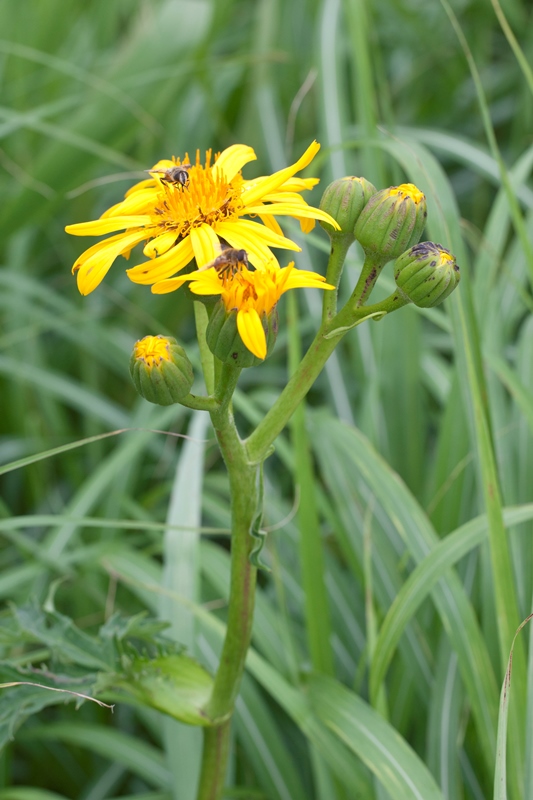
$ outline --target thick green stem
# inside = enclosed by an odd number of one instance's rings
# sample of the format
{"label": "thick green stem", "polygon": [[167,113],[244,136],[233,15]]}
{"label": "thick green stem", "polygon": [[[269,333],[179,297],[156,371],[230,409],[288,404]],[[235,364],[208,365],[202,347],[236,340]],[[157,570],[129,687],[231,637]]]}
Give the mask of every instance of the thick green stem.
{"label": "thick green stem", "polygon": [[229,753],[230,733],[230,720],[216,727],[204,728],[204,743],[201,768],[201,774],[198,792],[198,800],[218,800],[222,795],[226,773],[226,767]]}
{"label": "thick green stem", "polygon": [[260,471],[258,466],[249,463],[243,443],[238,435],[233,418],[230,401],[240,370],[225,366],[222,370],[217,391],[220,395],[220,408],[211,417],[219,445],[228,470],[230,483],[232,523],[231,556],[231,575],[226,634],[211,696],[205,710],[212,719],[219,720],[219,724],[205,729],[202,770],[198,800],[217,800],[221,797],[227,765],[231,717],[239,690],[252,631],[256,578],[256,569],[250,561],[250,554],[254,547],[254,540],[251,534],[252,526],[257,515],[260,495]]}
{"label": "thick green stem", "polygon": [[242,370],[231,365],[221,364],[220,373],[217,378],[217,384],[214,397],[218,405],[217,413],[219,417],[224,412],[225,412],[230,403],[238,381],[239,376]]}

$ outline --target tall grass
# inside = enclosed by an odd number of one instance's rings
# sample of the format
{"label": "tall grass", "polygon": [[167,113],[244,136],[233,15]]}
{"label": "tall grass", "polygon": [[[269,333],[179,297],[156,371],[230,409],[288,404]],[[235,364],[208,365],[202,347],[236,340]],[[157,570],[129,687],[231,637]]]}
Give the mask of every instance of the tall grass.
{"label": "tall grass", "polygon": [[[428,195],[430,237],[457,253],[463,277],[460,289],[440,309],[405,309],[381,322],[359,326],[346,338],[266,465],[266,559],[271,570],[260,580],[252,650],[237,710],[227,798],[476,800],[505,797],[503,771],[511,800],[533,798],[533,634],[526,626],[516,643],[507,732],[509,759],[497,741],[501,690],[514,631],[531,610],[533,587],[533,332],[530,282],[533,195],[532,96],[526,66],[533,49],[531,10],[525,0],[494,1],[517,40],[504,31],[492,4],[475,0],[452,4],[339,0],[260,1],[166,0],[69,3],[0,4],[0,235],[2,255],[0,274],[0,594],[4,602],[0,680],[37,680],[41,667],[81,658],[19,616],[17,629],[8,603],[66,615],[90,636],[116,611],[173,620],[168,633],[211,669],[217,664],[228,588],[228,488],[222,463],[199,414],[151,407],[136,397],[126,369],[133,340],[150,333],[171,333],[186,342],[197,364],[192,304],[185,292],[159,297],[127,280],[120,262],[91,297],[79,298],[69,269],[82,248],[62,227],[100,214],[160,157],[245,141],[257,150],[257,175],[288,164],[315,137],[321,141],[320,184],[346,174],[364,175],[381,188],[408,178]],[[14,686],[0,694],[0,800],[141,796],[153,800],[194,798],[201,742],[196,730],[121,699],[113,713],[92,703],[53,705],[46,691]],[[262,417],[287,379],[287,365],[319,324],[320,311],[311,293],[283,319],[275,358],[244,373],[234,402],[242,430]],[[305,239],[298,265],[324,271],[328,240],[319,228]],[[341,291],[353,289],[362,253],[351,249]],[[192,436],[187,444],[162,430]],[[90,436],[89,444],[62,448]]]}

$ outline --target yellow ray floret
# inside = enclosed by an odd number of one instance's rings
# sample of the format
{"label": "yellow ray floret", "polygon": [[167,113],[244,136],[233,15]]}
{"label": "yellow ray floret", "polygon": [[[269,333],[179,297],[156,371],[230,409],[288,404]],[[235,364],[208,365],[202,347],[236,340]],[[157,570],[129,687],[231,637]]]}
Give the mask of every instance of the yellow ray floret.
{"label": "yellow ray floret", "polygon": [[[86,295],[97,287],[119,254],[127,257],[135,245],[145,241],[143,253],[150,260],[126,271],[133,282],[149,285],[170,279],[195,259],[200,265],[217,258],[221,241],[235,248],[246,250],[251,264],[259,270],[266,263],[279,267],[273,248],[299,250],[298,245],[284,235],[276,216],[289,216],[299,220],[304,231],[310,230],[317,219],[325,220],[337,229],[337,223],[325,212],[308,205],[299,193],[311,188],[318,182],[316,178],[299,178],[294,175],[307,166],[318,152],[320,145],[314,141],[302,156],[292,165],[271,175],[251,180],[244,180],[241,168],[257,158],[252,148],[241,144],[232,145],[217,156],[213,164],[211,151],[207,151],[205,161],[201,163],[199,150],[193,163],[188,157],[159,160],[149,172],[151,177],[140,182],[126,193],[125,199],[111,207],[97,220],[67,226],[66,231],[76,236],[115,234],[84,251],[74,265],[80,292]],[[181,179],[175,179],[176,168],[180,166]],[[258,217],[259,221],[253,221],[246,216]]]}
{"label": "yellow ray floret", "polygon": [[286,268],[280,268],[275,264],[265,263],[261,269],[251,270],[242,265],[237,271],[223,274],[212,268],[193,272],[185,276],[159,281],[152,286],[152,293],[163,294],[176,290],[188,280],[190,289],[194,294],[206,296],[220,295],[228,312],[237,310],[237,326],[241,339],[250,352],[259,358],[264,359],[267,353],[267,344],[261,317],[273,310],[282,294],[294,288],[317,288],[332,290],[336,287],[326,283],[323,276],[313,272],[295,269],[292,261]]}

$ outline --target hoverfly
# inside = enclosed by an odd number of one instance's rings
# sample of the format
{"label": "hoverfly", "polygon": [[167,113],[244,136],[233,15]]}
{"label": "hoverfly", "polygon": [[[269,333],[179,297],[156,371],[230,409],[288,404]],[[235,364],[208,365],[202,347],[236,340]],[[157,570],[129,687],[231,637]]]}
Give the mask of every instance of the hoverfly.
{"label": "hoverfly", "polygon": [[247,253],[244,249],[240,249],[225,247],[222,251],[215,259],[201,267],[197,272],[202,272],[211,268],[215,269],[220,277],[224,278],[230,275],[234,275],[239,271],[241,264],[248,268],[248,258]]}
{"label": "hoverfly", "polygon": [[153,173],[160,173],[165,177],[161,177],[161,181],[169,184],[179,184],[184,187],[188,183],[189,177],[188,172],[192,165],[188,163],[177,165],[168,169],[158,169],[146,170],[146,172]]}

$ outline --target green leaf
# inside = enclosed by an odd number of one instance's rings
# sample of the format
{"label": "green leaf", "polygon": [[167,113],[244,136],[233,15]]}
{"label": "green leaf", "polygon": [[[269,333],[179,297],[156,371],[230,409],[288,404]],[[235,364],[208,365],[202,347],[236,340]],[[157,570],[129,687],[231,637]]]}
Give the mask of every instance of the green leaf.
{"label": "green leaf", "polygon": [[355,754],[368,766],[391,796],[409,800],[443,800],[443,796],[433,777],[419,757],[389,723],[355,694],[333,679],[325,676],[313,676],[310,681],[309,692],[312,707],[323,723]]}
{"label": "green leaf", "polygon": [[[8,664],[0,663],[0,684],[15,684],[20,683],[25,685],[13,685],[0,688],[0,750],[13,738],[15,733],[28,717],[38,713],[44,708],[75,701],[79,705],[84,700],[71,692],[90,696],[94,694],[95,674],[79,679],[74,679],[70,676],[60,674],[44,673],[38,671],[22,672],[14,669]],[[57,689],[66,690],[60,693]],[[47,689],[48,683],[52,691]]]}
{"label": "green leaf", "polygon": [[55,723],[32,728],[25,732],[26,740],[49,741],[63,741],[70,746],[77,745],[96,753],[115,763],[121,764],[153,786],[168,789],[171,785],[171,775],[164,765],[161,752],[156,748],[132,736],[102,725],[84,723]]}
{"label": "green leaf", "polygon": [[507,761],[506,757],[507,745],[507,734],[508,718],[510,695],[512,674],[513,654],[515,642],[519,634],[528,622],[533,618],[533,614],[530,614],[521,624],[518,628],[513,639],[506,671],[500,695],[500,700],[497,739],[497,752],[494,779],[494,800],[507,800]]}
{"label": "green leaf", "polygon": [[110,640],[106,643],[88,635],[75,626],[71,619],[56,612],[44,612],[32,604],[21,608],[15,608],[13,613],[22,633],[30,636],[50,649],[60,660],[69,662],[95,670],[109,670],[114,668],[114,650]]}
{"label": "green leaf", "polygon": [[[395,649],[408,624],[436,585],[446,574],[450,568],[475,548],[481,545],[487,539],[488,525],[487,516],[482,516],[468,522],[439,542],[414,570],[405,582],[387,613],[380,629],[373,658],[370,679],[370,696],[376,698]],[[507,526],[517,525],[533,519],[533,503],[519,507],[504,509],[504,519]]]}
{"label": "green leaf", "polygon": [[[200,602],[200,533],[204,476],[205,442],[209,421],[207,413],[199,411],[192,413],[188,431],[190,438],[184,442],[176,468],[166,519],[168,526],[165,531],[163,542],[163,561],[162,586],[165,592],[159,599],[159,613],[162,618],[170,621],[169,635],[185,646],[190,654],[197,655],[196,644],[196,620],[191,612],[180,605],[169,593],[173,592],[194,602]],[[194,800],[197,794],[202,758],[202,731],[193,729],[167,716],[163,721],[163,739],[167,763],[174,776],[173,800]]]}
{"label": "green leaf", "polygon": [[[315,415],[313,428],[315,452],[320,461],[323,475],[332,494],[340,504],[344,501],[338,487],[344,487],[343,492],[354,492],[358,480],[363,480],[392,522],[416,562],[422,562],[439,540],[428,518],[400,479],[361,433],[322,413]],[[461,674],[469,695],[487,765],[493,764],[496,737],[497,693],[495,678],[489,656],[471,604],[457,575],[451,573],[433,588],[433,598],[453,647],[458,656]]]}
{"label": "green leaf", "polygon": [[17,786],[0,789],[0,800],[66,800],[65,796],[50,791],[29,786]]}

